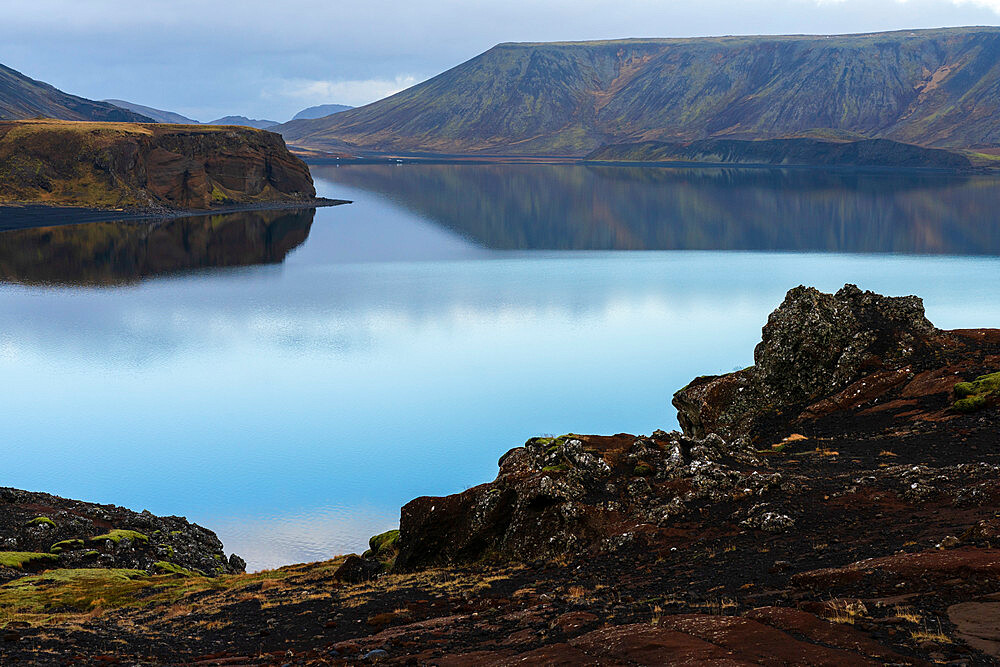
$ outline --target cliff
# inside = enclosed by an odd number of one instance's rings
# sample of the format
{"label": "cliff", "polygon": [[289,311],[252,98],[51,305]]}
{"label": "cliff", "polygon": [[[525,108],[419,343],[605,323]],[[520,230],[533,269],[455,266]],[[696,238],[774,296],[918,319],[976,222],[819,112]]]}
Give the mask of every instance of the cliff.
{"label": "cliff", "polygon": [[683,143],[646,142],[605,146],[586,156],[586,160],[599,161],[671,162],[696,162],[737,164],[854,167],[893,167],[947,169],[965,169],[973,165],[965,155],[942,149],[934,149],[883,139],[851,141],[830,141],[808,138],[753,140],[710,139]]}
{"label": "cliff", "polygon": [[431,79],[375,103],[317,120],[298,120],[274,128],[295,146],[339,151],[463,153],[582,156],[605,144],[648,141],[685,142],[711,138],[755,140],[797,136],[890,139],[914,144],[948,148],[992,147],[1000,142],[1000,72],[995,65],[1000,55],[1000,27],[976,27],[835,36],[774,36],[679,39],[636,39],[587,42],[502,44]]}
{"label": "cliff", "polygon": [[91,123],[40,120],[34,121],[0,122],[0,203],[39,203],[51,205],[152,209],[192,209],[207,210],[217,206],[263,202],[300,202],[312,199],[316,194],[307,166],[289,153],[280,135],[247,128],[149,124]]}

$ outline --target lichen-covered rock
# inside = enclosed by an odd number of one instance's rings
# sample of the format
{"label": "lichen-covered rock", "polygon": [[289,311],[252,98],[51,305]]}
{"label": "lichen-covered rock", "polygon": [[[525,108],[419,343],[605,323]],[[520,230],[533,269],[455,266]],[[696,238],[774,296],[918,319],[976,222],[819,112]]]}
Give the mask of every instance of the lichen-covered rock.
{"label": "lichen-covered rock", "polygon": [[[688,435],[699,438],[714,432],[728,439],[754,435],[757,428],[766,421],[786,419],[799,413],[808,405],[845,389],[863,377],[882,371],[886,376],[872,383],[881,391],[910,379],[908,364],[927,350],[927,338],[938,331],[925,317],[922,301],[917,296],[887,297],[848,284],[835,294],[825,294],[813,288],[799,286],[789,291],[783,303],[770,316],[754,353],[755,366],[729,375],[700,377],[676,394],[673,401],[681,426]],[[846,398],[852,400],[861,398],[866,387],[857,387],[857,394]]]}
{"label": "lichen-covered rock", "polygon": [[179,517],[159,517],[147,511],[139,513],[113,505],[102,505],[65,499],[47,494],[0,487],[0,553],[38,553],[52,555],[49,559],[35,559],[25,567],[3,568],[0,579],[9,579],[31,571],[53,567],[67,568],[92,567],[143,569],[152,572],[164,569],[157,564],[166,564],[187,571],[211,576],[245,571],[245,562],[235,554],[226,559],[221,542],[213,532]]}

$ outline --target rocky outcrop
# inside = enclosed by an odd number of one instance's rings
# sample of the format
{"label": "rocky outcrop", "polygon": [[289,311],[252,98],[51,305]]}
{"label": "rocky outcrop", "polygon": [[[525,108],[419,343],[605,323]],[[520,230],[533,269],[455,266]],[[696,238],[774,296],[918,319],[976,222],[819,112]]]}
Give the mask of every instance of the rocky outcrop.
{"label": "rocky outcrop", "polygon": [[[716,435],[694,441],[677,432],[656,432],[647,438],[622,435],[608,437],[567,435],[556,438],[534,438],[504,455],[499,462],[500,473],[495,481],[449,497],[421,497],[402,507],[395,570],[404,571],[422,567],[489,560],[522,561],[561,556],[571,553],[606,552],[642,542],[659,528],[704,505],[724,502],[733,495],[762,497],[783,484],[782,476],[766,470],[767,466],[743,440],[728,444]],[[795,522],[759,504],[738,518],[757,528],[780,531]]]}
{"label": "rocky outcrop", "polygon": [[1,488],[0,496],[0,582],[37,571],[56,568],[108,568],[137,569],[163,573],[218,575],[245,571],[245,563],[236,555],[225,558],[222,543],[213,532],[179,517],[158,517],[147,511],[137,513],[121,507],[70,500],[47,494]]}
{"label": "rocky outcrop", "polygon": [[918,371],[940,362],[940,354],[960,346],[949,336],[939,331],[925,318],[922,302],[918,297],[885,297],[848,285],[833,295],[802,286],[790,290],[781,306],[770,315],[754,354],[754,366],[732,374],[697,378],[673,396],[682,430],[693,438],[715,433],[725,438],[742,437],[758,438],[761,430],[779,423],[790,422],[803,415],[826,413],[870,400],[913,379]]}
{"label": "rocky outcrop", "polygon": [[298,202],[313,200],[315,192],[307,166],[288,151],[280,135],[248,128],[144,124],[78,123],[51,121],[0,122],[0,202],[60,205],[203,210],[235,204],[285,201]]}

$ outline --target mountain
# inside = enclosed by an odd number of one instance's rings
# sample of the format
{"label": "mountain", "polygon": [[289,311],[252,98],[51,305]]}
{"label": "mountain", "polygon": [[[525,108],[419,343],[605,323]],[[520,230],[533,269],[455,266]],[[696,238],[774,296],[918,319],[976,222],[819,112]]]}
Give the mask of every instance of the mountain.
{"label": "mountain", "polygon": [[307,148],[391,152],[583,155],[604,144],[646,141],[682,142],[710,138],[765,139],[798,136],[858,135],[937,147],[980,147],[1000,143],[1000,27],[974,27],[836,36],[774,36],[679,39],[636,39],[590,42],[502,44],[427,81],[372,104],[321,119],[292,121],[277,128],[290,143]]}
{"label": "mountain", "polygon": [[0,65],[0,120],[14,120],[43,117],[67,120],[109,121],[120,122],[150,122],[152,118],[103,102],[99,102],[68,94],[46,83],[34,80],[10,68]]}
{"label": "mountain", "polygon": [[325,117],[340,112],[349,110],[355,108],[350,106],[337,104],[326,104],[322,105],[310,107],[301,111],[294,116],[292,120],[315,119]]}
{"label": "mountain", "polygon": [[279,125],[278,121],[251,119],[243,116],[226,116],[209,122],[205,124],[210,125],[229,125],[250,127],[258,129],[267,129]]}
{"label": "mountain", "polygon": [[200,122],[176,113],[133,103],[122,100],[112,99],[108,99],[103,101],[148,117],[157,122],[171,124],[200,124]]}

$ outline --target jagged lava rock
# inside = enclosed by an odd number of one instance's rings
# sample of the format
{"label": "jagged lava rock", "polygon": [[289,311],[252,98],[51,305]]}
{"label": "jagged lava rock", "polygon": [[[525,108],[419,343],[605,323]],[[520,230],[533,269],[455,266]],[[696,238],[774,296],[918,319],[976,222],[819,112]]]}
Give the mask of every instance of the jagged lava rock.
{"label": "jagged lava rock", "polygon": [[925,359],[935,346],[934,336],[940,332],[925,318],[922,300],[915,296],[888,297],[861,290],[854,285],[846,285],[833,296],[803,285],[790,290],[781,306],[770,315],[754,354],[754,366],[732,374],[700,377],[675,394],[673,401],[682,429],[693,438],[715,433],[725,438],[757,435],[756,431],[767,421],[790,419],[820,399],[843,390],[864,376],[873,376],[872,384],[893,386],[909,378],[915,361]]}
{"label": "jagged lava rock", "polygon": [[[781,485],[784,477],[770,471],[743,439],[728,444],[715,434],[697,441],[675,432],[656,431],[650,437],[565,435],[557,438],[534,438],[500,458],[497,480],[448,497],[420,497],[402,507],[396,571],[405,571],[436,565],[474,562],[479,560],[522,561],[591,552],[611,552],[646,543],[674,518],[703,505],[723,502],[733,497],[761,496]],[[786,516],[752,517],[768,513],[767,505],[757,503],[743,519],[750,517],[748,527],[781,530],[794,522]]]}
{"label": "jagged lava rock", "polygon": [[36,554],[20,567],[0,567],[0,582],[45,568],[111,568],[142,569],[154,572],[184,570],[208,575],[229,574],[245,571],[245,562],[235,554],[226,559],[223,544],[213,532],[177,516],[161,517],[146,511],[139,513],[117,506],[90,503],[10,488],[0,488],[0,559],[6,554]]}

